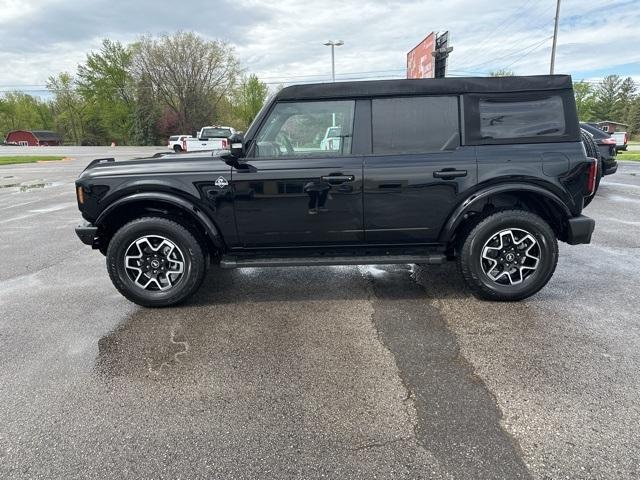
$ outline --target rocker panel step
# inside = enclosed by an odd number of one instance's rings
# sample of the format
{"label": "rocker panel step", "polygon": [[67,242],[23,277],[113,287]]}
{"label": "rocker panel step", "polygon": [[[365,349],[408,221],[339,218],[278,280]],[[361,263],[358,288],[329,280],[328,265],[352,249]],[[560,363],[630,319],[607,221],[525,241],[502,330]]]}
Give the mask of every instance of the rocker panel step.
{"label": "rocker panel step", "polygon": [[441,264],[445,262],[446,258],[445,254],[430,254],[426,255],[401,255],[333,256],[305,257],[295,258],[291,257],[283,258],[244,258],[230,255],[226,255],[221,258],[220,267],[226,269],[257,267],[278,267],[311,266],[351,265],[392,264]]}

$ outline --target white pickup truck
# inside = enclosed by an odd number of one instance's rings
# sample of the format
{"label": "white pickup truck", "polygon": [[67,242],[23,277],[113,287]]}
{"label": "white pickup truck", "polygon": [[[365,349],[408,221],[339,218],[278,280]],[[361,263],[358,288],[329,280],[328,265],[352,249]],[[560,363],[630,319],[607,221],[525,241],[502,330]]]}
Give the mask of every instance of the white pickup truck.
{"label": "white pickup truck", "polygon": [[614,138],[616,142],[616,151],[624,150],[625,152],[627,149],[628,137],[628,133],[626,132],[615,132],[611,134],[612,138]]}
{"label": "white pickup truck", "polygon": [[229,137],[236,132],[232,127],[222,126],[206,126],[199,131],[196,137],[185,138],[182,142],[182,151],[188,152],[218,150],[227,150],[230,148]]}

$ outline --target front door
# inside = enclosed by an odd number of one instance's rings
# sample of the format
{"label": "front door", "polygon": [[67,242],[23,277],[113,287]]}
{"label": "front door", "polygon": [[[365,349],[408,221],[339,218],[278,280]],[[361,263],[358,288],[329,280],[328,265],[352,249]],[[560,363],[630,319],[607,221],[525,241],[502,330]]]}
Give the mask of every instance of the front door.
{"label": "front door", "polygon": [[355,102],[350,100],[338,101],[284,102],[276,104],[258,133],[244,164],[231,172],[234,192],[234,207],[239,238],[243,247],[266,248],[274,246],[336,245],[363,242],[362,156],[351,155]]}

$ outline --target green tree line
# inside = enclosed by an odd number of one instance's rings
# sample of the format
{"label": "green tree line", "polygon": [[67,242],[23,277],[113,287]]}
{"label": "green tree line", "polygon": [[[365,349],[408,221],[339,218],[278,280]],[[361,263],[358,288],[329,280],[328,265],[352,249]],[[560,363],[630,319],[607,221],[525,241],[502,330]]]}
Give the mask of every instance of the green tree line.
{"label": "green tree line", "polygon": [[640,96],[637,85],[631,77],[623,78],[617,75],[609,75],[599,82],[594,83],[583,81],[574,82],[574,90],[579,117],[581,121],[601,121],[608,120],[628,124],[630,133],[636,134],[640,132]]}
{"label": "green tree line", "polygon": [[89,53],[74,73],[63,72],[49,78],[46,85],[51,95],[45,98],[18,92],[9,92],[0,97],[0,138],[12,130],[21,129],[58,131],[68,144],[89,145],[123,144],[152,145],[158,144],[173,134],[191,134],[203,126],[213,124],[230,125],[239,130],[245,130],[264,103],[268,94],[268,87],[254,75],[245,75],[231,47],[222,41],[207,40],[191,32],[179,32],[158,37],[146,36],[129,45],[105,39],[98,51]]}

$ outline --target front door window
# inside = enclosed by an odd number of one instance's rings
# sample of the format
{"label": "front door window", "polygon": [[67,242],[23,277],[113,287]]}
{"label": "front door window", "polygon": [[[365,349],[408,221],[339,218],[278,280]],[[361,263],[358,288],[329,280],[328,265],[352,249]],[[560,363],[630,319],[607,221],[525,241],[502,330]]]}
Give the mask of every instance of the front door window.
{"label": "front door window", "polygon": [[343,156],[351,153],[352,135],[354,108],[354,101],[315,101],[311,102],[289,102],[277,104],[274,108],[257,137],[254,157],[268,157]]}

